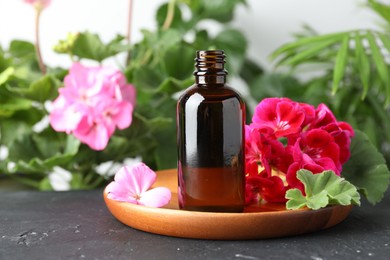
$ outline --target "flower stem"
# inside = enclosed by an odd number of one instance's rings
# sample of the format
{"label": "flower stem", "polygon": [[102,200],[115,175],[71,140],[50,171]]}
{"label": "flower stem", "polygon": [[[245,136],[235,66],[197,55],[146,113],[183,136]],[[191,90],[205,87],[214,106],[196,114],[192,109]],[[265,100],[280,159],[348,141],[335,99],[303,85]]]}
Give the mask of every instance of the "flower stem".
{"label": "flower stem", "polygon": [[40,70],[41,70],[42,74],[46,74],[46,68],[43,62],[42,56],[41,53],[39,41],[39,28],[40,16],[42,9],[38,8],[36,9],[35,24],[35,43],[36,53]]}
{"label": "flower stem", "polygon": [[[127,30],[126,39],[128,44],[131,44],[131,38],[132,24],[132,20],[133,4],[133,0],[129,0],[127,23]],[[131,53],[132,52],[128,51],[126,61],[126,66],[130,63],[131,57]]]}
{"label": "flower stem", "polygon": [[170,0],[168,4],[168,6],[167,15],[162,28],[165,30],[169,29],[172,23],[174,17],[175,5],[176,0]]}
{"label": "flower stem", "polygon": [[129,44],[131,43],[131,37],[132,21],[132,17],[133,5],[133,1],[131,0],[129,0],[129,4],[128,8],[130,9],[128,9],[127,30],[126,39]]}

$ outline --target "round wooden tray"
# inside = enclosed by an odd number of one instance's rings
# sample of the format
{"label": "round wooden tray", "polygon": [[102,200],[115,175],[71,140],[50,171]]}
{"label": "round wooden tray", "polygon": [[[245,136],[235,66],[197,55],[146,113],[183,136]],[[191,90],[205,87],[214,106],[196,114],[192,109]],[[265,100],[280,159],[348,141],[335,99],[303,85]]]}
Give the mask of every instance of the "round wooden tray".
{"label": "round wooden tray", "polygon": [[347,217],[353,206],[333,206],[324,208],[316,211],[307,209],[293,210],[286,210],[284,204],[272,204],[268,203],[259,205],[251,205],[245,208],[244,213],[220,213],[200,212],[180,210],[178,206],[177,193],[177,169],[171,169],[157,172],[157,180],[154,186],[164,186],[169,188],[172,192],[172,198],[169,204],[162,208],[152,208],[129,203],[111,200],[107,198],[107,194],[104,190],[104,199],[107,206],[113,216],[123,223],[133,228],[148,232],[164,235],[178,237],[202,239],[235,240],[271,238],[298,235],[321,230],[331,227],[341,222]]}

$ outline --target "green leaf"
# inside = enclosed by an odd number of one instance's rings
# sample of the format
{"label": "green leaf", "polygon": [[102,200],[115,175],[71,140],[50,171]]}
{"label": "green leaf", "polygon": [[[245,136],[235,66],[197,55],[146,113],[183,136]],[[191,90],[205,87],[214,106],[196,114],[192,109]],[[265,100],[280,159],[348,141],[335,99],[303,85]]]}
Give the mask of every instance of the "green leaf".
{"label": "green leaf", "polygon": [[193,48],[197,50],[205,50],[210,49],[210,44],[212,44],[211,40],[207,31],[208,30],[197,30],[195,34],[195,38],[192,44]]}
{"label": "green leaf", "polygon": [[338,42],[342,40],[345,36],[349,34],[349,32],[339,32],[341,33],[324,34],[326,35],[315,36],[302,38],[294,42],[283,45],[272,53],[270,57],[274,59],[284,53],[301,48],[305,48],[305,49],[310,45],[315,45],[320,44],[325,42],[329,42],[329,44],[333,42]]}
{"label": "green leaf", "polygon": [[10,55],[6,55],[2,49],[1,50],[1,45],[0,47],[0,71],[4,71],[8,68],[12,66],[12,58],[8,57],[6,57]]}
{"label": "green leaf", "polygon": [[134,85],[137,89],[137,91],[142,92],[151,92],[156,91],[156,90],[160,84],[164,81],[164,77],[161,73],[161,71],[160,71],[148,66],[141,66],[139,67],[134,69],[133,76],[134,76],[133,81]]}
{"label": "green leaf", "polygon": [[131,50],[132,48],[131,44],[125,43],[124,44],[125,39],[126,38],[121,35],[117,35],[116,37],[107,44],[107,55],[112,56],[122,52],[125,52]]}
{"label": "green leaf", "polygon": [[195,50],[190,46],[184,43],[180,43],[182,44],[177,44],[172,46],[164,53],[163,60],[167,74],[172,77],[182,80],[187,78],[191,76],[194,69],[193,60],[195,56]]}
{"label": "green leaf", "polygon": [[342,176],[356,186],[359,190],[367,199],[373,205],[381,201],[389,185],[390,173],[386,165],[386,162],[383,156],[369,140],[365,134],[355,129],[355,135],[352,140],[351,147],[351,156],[348,162],[343,165],[343,169]]}
{"label": "green leaf", "polygon": [[154,44],[152,41],[153,47],[159,53],[163,53],[173,46],[174,46],[180,43],[182,39],[182,36],[180,32],[176,30],[172,29],[168,29],[168,30],[158,32],[157,38],[156,38]]}
{"label": "green leaf", "polygon": [[13,40],[10,44],[9,53],[10,51],[11,56],[15,57],[16,58],[22,58],[28,56],[35,56],[35,47],[32,43],[25,41],[17,40]]}
{"label": "green leaf", "polygon": [[50,75],[47,75],[31,83],[28,88],[24,88],[12,86],[7,86],[7,88],[10,92],[15,93],[23,97],[25,97],[31,100],[36,101],[43,103],[47,100],[53,99],[57,94],[57,86],[61,83]]}
{"label": "green leaf", "polygon": [[368,41],[371,48],[372,56],[372,57],[376,66],[379,76],[382,81],[383,82],[386,94],[386,98],[385,103],[386,106],[390,104],[390,77],[388,72],[389,70],[387,65],[382,54],[378,45],[377,44],[376,39],[374,35],[370,33],[367,33],[366,37]]}
{"label": "green leaf", "polygon": [[364,46],[363,48],[362,40],[360,36],[359,32],[355,34],[355,53],[357,60],[357,65],[358,73],[362,83],[363,87],[362,100],[363,98],[364,100],[367,95],[369,89],[370,75],[370,62],[367,55]]}
{"label": "green leaf", "polygon": [[228,29],[219,33],[214,40],[215,47],[220,50],[224,50],[226,55],[226,66],[228,71],[232,74],[238,75],[239,74],[244,63],[247,46],[247,41],[243,34],[239,31],[234,29]]}
{"label": "green leaf", "polygon": [[299,52],[295,55],[291,56],[287,59],[280,63],[279,64],[289,65],[294,66],[298,65],[300,63],[304,62],[308,59],[319,54],[322,51],[330,46],[339,42],[341,40],[338,38],[331,38],[331,39],[306,46],[306,48]]}
{"label": "green leaf", "polygon": [[328,205],[349,205],[351,204],[360,205],[360,197],[355,186],[344,179],[338,176],[332,171],[325,171],[321,173],[315,174],[307,170],[302,169],[297,172],[297,178],[304,184],[306,196],[304,196],[299,189],[291,189],[287,191],[286,196],[288,200],[286,205],[287,209],[298,209],[307,206],[308,208],[316,210],[327,206]]}
{"label": "green leaf", "polygon": [[185,89],[193,84],[193,80],[191,76],[191,79],[186,81],[182,81],[172,77],[168,77],[170,78],[166,78],[156,90],[155,93],[159,93],[166,94],[170,95]]}
{"label": "green leaf", "polygon": [[[182,18],[182,14],[181,9],[177,6],[179,5],[175,5],[174,10],[174,14],[172,22],[170,26],[170,28],[180,29],[181,30],[185,29],[185,23]],[[158,28],[162,28],[164,23],[166,19],[168,8],[168,3],[164,3],[166,4],[161,5],[157,11],[156,15],[156,19]]]}
{"label": "green leaf", "polygon": [[390,23],[390,6],[385,4],[380,3],[375,0],[369,0],[369,6],[376,12],[385,20],[389,23]]}
{"label": "green leaf", "polygon": [[240,77],[242,78],[249,84],[264,73],[263,69],[251,59],[245,58],[243,65],[240,72]]}
{"label": "green leaf", "polygon": [[1,72],[0,75],[0,85],[2,85],[7,82],[10,77],[14,74],[15,70],[13,67],[8,67],[8,68]]}
{"label": "green leaf", "polygon": [[51,191],[53,190],[53,186],[52,188],[49,178],[50,177],[46,177],[42,179],[39,184],[39,190],[44,191]]}
{"label": "green leaf", "polygon": [[112,56],[124,51],[128,51],[131,47],[129,44],[121,43],[125,40],[123,36],[117,36],[111,41],[106,45],[100,39],[99,35],[90,33],[88,32],[84,32],[79,34],[72,47],[72,53],[77,56],[81,58],[91,59],[100,62],[105,59]]}
{"label": "green leaf", "polygon": [[267,97],[289,97],[297,101],[301,101],[302,98],[306,89],[299,83],[297,79],[291,76],[282,74],[275,74],[268,73],[259,76],[250,84],[249,84],[251,95],[255,100],[261,100]]}
{"label": "green leaf", "polygon": [[107,57],[107,53],[106,48],[102,41],[101,41],[99,36],[96,34],[92,34],[88,32],[79,35],[74,43],[72,51],[73,54],[78,56],[81,58],[85,58],[95,60],[100,62]]}
{"label": "green leaf", "polygon": [[345,36],[343,40],[339,50],[337,54],[333,72],[333,78],[332,93],[334,96],[338,89],[341,80],[343,79],[345,70],[347,63],[348,54],[349,40],[349,35]]}
{"label": "green leaf", "polygon": [[234,10],[237,4],[244,3],[246,2],[241,0],[236,1],[228,0],[199,0],[197,1],[190,1],[190,7],[192,11],[194,16],[199,20],[204,19],[212,19],[222,23],[228,22],[232,20],[234,16]]}
{"label": "green leaf", "polygon": [[175,135],[172,135],[172,132],[175,132],[176,128],[175,124],[172,122],[168,127],[159,131],[158,136],[156,136],[157,142],[156,152],[155,157],[157,164],[158,169],[166,169],[173,168],[177,167],[177,148],[176,144],[177,140]]}
{"label": "green leaf", "polygon": [[12,116],[15,112],[22,110],[26,110],[30,108],[31,108],[31,101],[27,100],[23,98],[16,97],[7,90],[6,88],[0,87],[0,118],[3,117],[8,117]]}
{"label": "green leaf", "polygon": [[[10,147],[13,142],[17,139],[24,135],[30,134],[32,131],[32,125],[27,122],[28,120],[27,115],[28,117],[28,113],[26,113],[26,120],[15,120],[14,118],[15,116],[9,119],[2,119],[0,122],[0,144],[3,144],[9,147]],[[32,111],[27,111],[30,112]]]}

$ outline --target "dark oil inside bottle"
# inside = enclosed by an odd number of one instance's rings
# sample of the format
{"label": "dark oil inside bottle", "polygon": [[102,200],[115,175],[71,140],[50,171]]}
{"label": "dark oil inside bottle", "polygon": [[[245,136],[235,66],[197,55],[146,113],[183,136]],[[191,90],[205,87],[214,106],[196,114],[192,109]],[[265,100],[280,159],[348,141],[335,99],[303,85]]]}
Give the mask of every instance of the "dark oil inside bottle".
{"label": "dark oil inside bottle", "polygon": [[222,74],[216,74],[222,70],[220,68],[207,75],[196,76],[197,83],[187,90],[178,101],[177,121],[178,137],[179,204],[180,208],[188,210],[220,212],[240,212],[244,210],[245,194],[244,151],[244,136],[245,106],[239,95],[232,89],[225,85],[225,78]]}

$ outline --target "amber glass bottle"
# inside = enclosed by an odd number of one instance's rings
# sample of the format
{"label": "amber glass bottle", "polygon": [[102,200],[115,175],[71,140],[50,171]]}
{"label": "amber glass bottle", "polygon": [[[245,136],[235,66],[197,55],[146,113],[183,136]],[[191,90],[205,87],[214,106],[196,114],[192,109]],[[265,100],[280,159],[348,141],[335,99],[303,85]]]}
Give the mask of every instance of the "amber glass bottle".
{"label": "amber glass bottle", "polygon": [[244,160],[245,136],[244,132],[245,116],[245,105],[237,92],[226,85],[226,79],[227,73],[224,68],[225,58],[224,52],[219,50],[211,50],[207,51],[198,51],[196,59],[195,84],[185,91],[178,101],[177,108],[178,169],[178,188],[179,204],[181,209],[189,210],[219,212],[240,212],[244,210],[245,196],[245,183]]}

